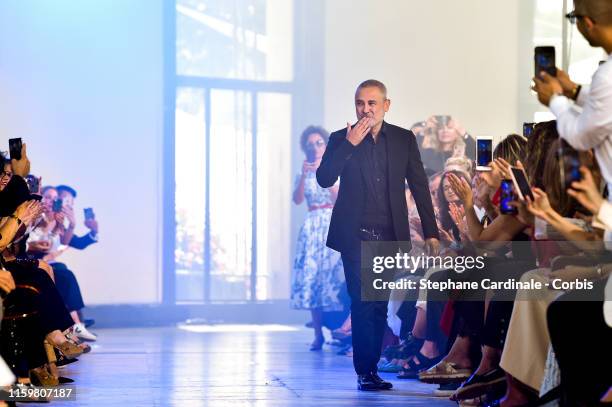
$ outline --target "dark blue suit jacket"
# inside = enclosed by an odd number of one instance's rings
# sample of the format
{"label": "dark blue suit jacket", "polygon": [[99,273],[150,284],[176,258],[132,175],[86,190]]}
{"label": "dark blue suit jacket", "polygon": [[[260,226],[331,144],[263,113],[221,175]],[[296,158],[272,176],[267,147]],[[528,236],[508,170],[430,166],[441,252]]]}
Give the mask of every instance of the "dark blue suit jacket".
{"label": "dark blue suit jacket", "polygon": [[[354,146],[346,140],[346,128],[332,133],[321,163],[316,174],[319,185],[324,188],[331,187],[340,176],[340,183],[338,197],[334,207],[327,239],[327,246],[346,255],[359,255],[361,242],[359,233],[366,194],[366,188],[363,172],[363,143]],[[415,200],[422,225],[425,238],[440,238],[430,195],[428,180],[424,171],[416,139],[411,131],[384,122],[385,133],[387,138],[387,156],[389,192],[394,231],[398,241],[410,242],[410,233],[405,192],[405,181],[407,181]]]}

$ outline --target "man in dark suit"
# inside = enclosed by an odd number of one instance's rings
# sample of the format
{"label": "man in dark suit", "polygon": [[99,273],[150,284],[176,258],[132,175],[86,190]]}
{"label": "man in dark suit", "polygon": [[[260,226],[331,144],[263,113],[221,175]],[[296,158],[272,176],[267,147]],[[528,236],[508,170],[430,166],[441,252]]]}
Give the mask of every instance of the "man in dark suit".
{"label": "man in dark suit", "polygon": [[361,263],[361,246],[363,241],[387,241],[410,242],[410,234],[405,187],[407,181],[415,200],[422,224],[425,239],[425,249],[429,255],[437,255],[439,251],[439,235],[427,180],[414,134],[410,131],[385,122],[384,117],[390,106],[385,85],[377,80],[368,80],[358,86],[355,96],[355,105],[358,122],[332,134],[316,175],[318,183],[324,188],[331,187],[340,176],[339,192],[332,216],[326,246],[341,252],[348,291],[351,298],[351,310],[353,341],[353,360],[360,390],[386,390],[392,388],[392,384],[381,379],[377,373],[377,364],[380,358],[383,335],[386,328],[387,302],[362,300]]}

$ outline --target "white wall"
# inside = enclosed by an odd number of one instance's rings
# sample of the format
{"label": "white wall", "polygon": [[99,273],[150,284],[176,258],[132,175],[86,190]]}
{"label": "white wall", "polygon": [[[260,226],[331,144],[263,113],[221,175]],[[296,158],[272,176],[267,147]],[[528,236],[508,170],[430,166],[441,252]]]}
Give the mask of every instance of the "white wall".
{"label": "white wall", "polygon": [[[64,0],[5,0],[0,3],[0,140],[21,136],[28,142],[34,172],[43,175],[47,184],[67,183],[78,188],[79,232],[83,233],[81,207],[93,206],[101,223],[101,242],[83,252],[68,252],[63,259],[78,274],[87,304],[142,303],[158,302],[161,296],[160,267],[162,96],[162,0],[104,0],[86,1]],[[306,64],[296,67],[296,79],[320,78],[297,85],[311,89],[323,88],[296,102],[294,123],[309,124],[324,114],[323,124],[332,131],[344,126],[347,120],[354,120],[353,93],[358,82],[374,76],[388,84],[392,104],[388,121],[405,126],[435,113],[455,115],[473,135],[501,136],[521,128],[518,118],[518,88],[530,86],[517,72],[521,29],[517,2],[498,0],[447,1],[383,0],[372,2],[361,0],[325,0],[322,4],[308,0],[299,7],[320,7],[324,30],[314,32],[306,22],[296,54],[307,53],[300,61],[322,61],[323,68]],[[303,208],[294,208],[294,230],[300,224]],[[273,297],[287,298],[288,292]]]}
{"label": "white wall", "polygon": [[[529,78],[521,84],[518,77],[519,2],[503,0],[477,0],[459,1],[437,0],[380,0],[375,2],[363,0],[335,0],[326,2],[325,95],[325,125],[332,130],[336,130],[355,120],[353,97],[356,86],[365,79],[374,78],[381,80],[387,85],[392,103],[387,121],[406,127],[433,114],[452,114],[474,135],[501,137],[523,128],[518,119],[518,92],[520,86],[529,87]],[[526,64],[530,64],[532,55],[524,55]]]}
{"label": "white wall", "polygon": [[33,173],[42,175],[44,184],[66,183],[75,187],[79,194],[77,201],[78,232],[84,233],[82,207],[93,206],[101,225],[100,242],[84,251],[66,253],[62,258],[77,274],[87,304],[151,303],[160,301],[160,234],[161,212],[160,186],[162,123],[162,9],[160,0],[38,1],[9,0],[0,2],[0,140],[6,144],[9,137],[23,137],[27,143]]}

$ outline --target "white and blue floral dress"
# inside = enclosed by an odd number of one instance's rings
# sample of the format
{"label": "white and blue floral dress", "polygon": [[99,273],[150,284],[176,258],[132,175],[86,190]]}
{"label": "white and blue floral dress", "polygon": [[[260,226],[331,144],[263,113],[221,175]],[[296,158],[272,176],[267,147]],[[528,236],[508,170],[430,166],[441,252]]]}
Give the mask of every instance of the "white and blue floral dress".
{"label": "white and blue floral dress", "polygon": [[[291,294],[291,307],[295,309],[308,309],[321,308],[325,311],[341,311],[344,307],[339,297],[345,282],[342,263],[340,253],[326,247],[326,242],[332,211],[333,202],[330,190],[319,187],[314,172],[308,172],[305,178],[304,185],[304,194],[306,202],[309,208],[318,208],[308,212],[305,220],[299,232],[296,248],[296,254],[293,267]],[[296,188],[301,176],[297,175],[295,183]]]}

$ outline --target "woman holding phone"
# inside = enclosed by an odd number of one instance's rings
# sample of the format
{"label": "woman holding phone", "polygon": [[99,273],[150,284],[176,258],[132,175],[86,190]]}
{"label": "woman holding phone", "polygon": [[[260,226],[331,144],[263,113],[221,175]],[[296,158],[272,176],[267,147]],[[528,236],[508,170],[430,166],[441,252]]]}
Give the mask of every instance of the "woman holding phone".
{"label": "woman holding phone", "polygon": [[324,342],[322,327],[323,311],[340,311],[344,308],[339,296],[344,283],[344,276],[340,254],[326,247],[326,242],[331,215],[338,191],[338,184],[326,189],[320,187],[316,180],[316,172],[326,148],[329,135],[327,131],[320,127],[310,126],[301,134],[300,145],[306,157],[303,163],[301,173],[296,177],[293,202],[298,205],[305,201],[308,206],[308,214],[299,232],[293,269],[291,296],[291,308],[311,310],[315,338],[311,346],[311,350],[320,350]]}
{"label": "woman holding phone", "polygon": [[475,153],[476,145],[474,140],[466,131],[457,120],[447,115],[437,115],[429,118],[427,121],[426,135],[421,146],[421,157],[426,170],[432,173],[443,171],[447,160],[452,157],[468,157],[473,161],[475,158]]}

